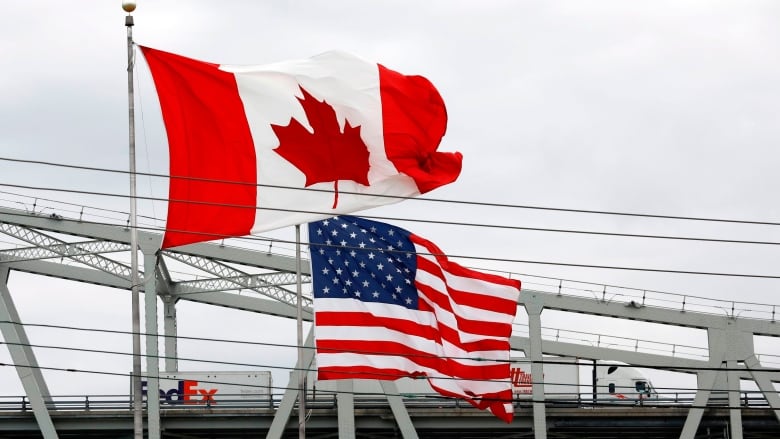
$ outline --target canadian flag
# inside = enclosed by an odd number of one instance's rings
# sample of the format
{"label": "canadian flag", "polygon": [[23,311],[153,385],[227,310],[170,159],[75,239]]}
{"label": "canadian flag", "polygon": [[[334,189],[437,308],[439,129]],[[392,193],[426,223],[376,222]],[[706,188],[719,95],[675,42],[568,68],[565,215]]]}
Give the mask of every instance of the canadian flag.
{"label": "canadian flag", "polygon": [[156,87],[169,142],[170,175],[168,215],[163,248],[269,230],[392,203],[418,195],[454,181],[461,171],[462,154],[436,151],[446,130],[447,118],[444,102],[435,87],[424,77],[406,75],[342,52],[329,52],[307,59],[257,66],[233,66],[213,64],[141,46]]}

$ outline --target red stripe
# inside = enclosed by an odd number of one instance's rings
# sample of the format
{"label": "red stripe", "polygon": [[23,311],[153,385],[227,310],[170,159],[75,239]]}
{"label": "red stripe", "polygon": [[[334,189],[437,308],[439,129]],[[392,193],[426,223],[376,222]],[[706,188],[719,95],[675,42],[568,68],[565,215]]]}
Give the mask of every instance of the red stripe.
{"label": "red stripe", "polygon": [[[234,75],[220,70],[216,65],[145,47],[141,47],[152,74],[158,94],[169,142],[171,176],[167,225],[162,247],[167,248],[202,241],[249,234],[255,221],[257,164],[254,145]],[[187,178],[210,180],[217,181],[195,181]]]}
{"label": "red stripe", "polygon": [[[419,377],[425,375],[410,373],[403,370],[383,368],[375,368],[367,366],[343,367],[334,366],[318,368],[318,380],[350,379],[361,379],[394,380],[401,377]],[[506,410],[505,405],[512,402],[513,396],[511,389],[494,393],[487,393],[479,395],[465,395],[452,392],[436,386],[431,383],[431,387],[440,394],[444,396],[464,399],[480,410],[489,409],[496,416],[508,423],[512,422],[514,412]]]}
{"label": "red stripe", "polygon": [[[440,344],[444,340],[468,352],[509,350],[510,346],[508,340],[502,340],[486,339],[473,342],[462,342],[458,331],[439,322],[438,328],[402,319],[376,316],[366,312],[329,312],[317,311],[315,317],[316,327],[335,326],[374,327],[394,331],[411,336],[415,336],[427,339]],[[466,326],[478,326],[477,322]],[[495,326],[487,322],[482,322],[491,326]],[[509,327],[511,334],[511,325],[504,325]],[[376,350],[372,353],[381,353]]]}
{"label": "red stripe", "polygon": [[355,353],[357,354],[397,356],[405,358],[423,367],[438,371],[441,376],[446,376],[472,380],[509,379],[509,363],[486,362],[476,366],[463,364],[454,359],[437,357],[428,352],[422,351],[400,341],[386,341],[336,340],[316,340],[316,347],[319,354]]}
{"label": "red stripe", "polygon": [[445,153],[436,151],[446,130],[447,116],[445,105],[439,93],[430,81],[420,76],[407,76],[378,65],[382,110],[384,143],[387,158],[394,164],[397,170],[411,177],[415,182],[421,194],[456,180],[461,170],[462,157],[460,153]]}
{"label": "red stripe", "polygon": [[346,379],[366,379],[389,380],[394,380],[403,377],[412,377],[423,376],[423,374],[413,374],[403,370],[384,368],[375,368],[368,366],[331,366],[327,367],[318,367],[318,380]]}
{"label": "red stripe", "polygon": [[[418,284],[417,287],[430,301],[441,309],[453,313],[457,323],[458,329],[463,332],[495,337],[510,337],[512,328],[510,323],[493,322],[484,320],[478,320],[468,319],[455,312],[452,308],[451,303],[447,295],[442,293],[435,289],[425,285]],[[425,302],[421,298],[421,304]],[[508,316],[508,320],[512,317]]]}
{"label": "red stripe", "polygon": [[521,282],[517,279],[511,279],[501,276],[465,268],[454,262],[449,261],[442,250],[432,242],[426,239],[410,233],[409,239],[415,244],[421,245],[427,249],[429,253],[434,255],[442,269],[457,276],[473,278],[500,285],[513,287],[520,290],[521,286]]}
{"label": "red stripe", "polygon": [[[500,297],[487,294],[492,285],[485,283],[485,290],[478,292],[469,292],[458,290],[447,284],[447,292],[452,302],[471,307],[509,315],[516,315],[517,302]],[[417,257],[417,269],[425,271],[438,277],[444,282],[446,282],[441,266],[428,259]],[[450,268],[457,264],[450,262]],[[481,279],[476,279],[484,282]]]}
{"label": "red stripe", "polygon": [[436,329],[428,325],[418,323],[403,319],[387,317],[376,316],[368,312],[339,312],[317,311],[315,315],[315,323],[317,327],[332,326],[378,327],[384,329],[397,331],[412,336],[420,337],[434,341],[438,339]]}

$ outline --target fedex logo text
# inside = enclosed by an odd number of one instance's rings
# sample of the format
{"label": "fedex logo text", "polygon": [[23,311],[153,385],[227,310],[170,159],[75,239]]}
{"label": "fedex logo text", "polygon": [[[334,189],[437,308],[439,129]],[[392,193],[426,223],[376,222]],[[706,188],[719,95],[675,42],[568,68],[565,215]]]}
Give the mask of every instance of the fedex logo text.
{"label": "fedex logo text", "polygon": [[[160,387],[159,394],[161,403],[174,404],[216,404],[214,397],[219,390],[215,388],[210,389],[198,387],[199,382],[195,380],[178,380],[178,384],[176,388],[172,388],[166,391]],[[147,381],[142,381],[142,395],[147,396]]]}

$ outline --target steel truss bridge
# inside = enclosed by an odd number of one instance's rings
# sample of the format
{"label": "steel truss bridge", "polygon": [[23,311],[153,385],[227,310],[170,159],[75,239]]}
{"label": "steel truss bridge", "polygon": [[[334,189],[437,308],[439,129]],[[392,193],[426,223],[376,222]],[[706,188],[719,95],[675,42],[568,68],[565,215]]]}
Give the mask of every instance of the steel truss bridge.
{"label": "steel truss bridge", "polygon": [[[780,400],[772,382],[780,382],[780,374],[760,362],[754,347],[754,336],[780,337],[772,304],[741,309],[738,303],[700,304],[683,296],[661,298],[608,292],[606,286],[600,294],[578,295],[561,284],[549,291],[523,289],[519,303],[528,315],[528,335],[513,335],[510,345],[530,359],[532,376],[542,376],[543,355],[620,362],[696,374],[697,391],[688,402],[654,406],[603,406],[587,404],[587,398],[572,402],[545,400],[544,382],[532,383],[532,399],[517,402],[515,422],[506,425],[487,414],[450,401],[421,406],[401,397],[393,382],[381,382],[386,399],[375,405],[354,398],[351,381],[341,381],[333,401],[313,403],[307,422],[307,431],[312,437],[367,438],[566,438],[727,438],[731,439],[780,437]],[[27,245],[0,250],[0,330],[26,394],[20,401],[0,400],[0,438],[132,438],[132,405],[126,399],[69,402],[50,393],[8,288],[8,275],[13,270],[127,290],[131,290],[130,245],[130,231],[126,228],[0,207],[0,232]],[[144,298],[146,365],[149,392],[156,394],[160,369],[158,339],[163,335],[164,371],[177,371],[176,302],[185,300],[293,319],[296,315],[295,261],[292,257],[213,244],[196,244],[159,252],[161,235],[139,230],[138,237]],[[257,406],[161,408],[159,400],[150,397],[144,408],[146,438],[170,438],[297,437],[297,388],[288,387],[281,399],[262,402]],[[582,344],[551,336],[540,323],[545,309],[700,329],[707,332],[708,344],[699,358],[640,351],[614,348],[600,343]],[[755,381],[760,403],[740,392],[740,379]],[[312,349],[307,349],[302,364],[296,364],[289,381],[296,384],[298,370],[307,370],[312,365]],[[198,278],[184,277],[167,267],[185,265],[204,274]],[[304,319],[311,320],[311,298],[304,298]],[[158,328],[158,297],[162,305],[163,329]],[[305,345],[313,347],[313,335],[309,333]],[[311,279],[304,264],[303,282]]]}

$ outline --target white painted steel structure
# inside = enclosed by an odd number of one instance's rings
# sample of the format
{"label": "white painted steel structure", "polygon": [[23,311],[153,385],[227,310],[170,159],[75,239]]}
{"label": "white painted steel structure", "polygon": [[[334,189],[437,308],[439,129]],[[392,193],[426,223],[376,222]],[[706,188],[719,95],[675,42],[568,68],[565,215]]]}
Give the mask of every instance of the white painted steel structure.
{"label": "white painted steel structure", "polygon": [[[739,379],[754,380],[780,421],[780,401],[772,383],[780,380],[780,375],[762,365],[754,349],[753,336],[780,337],[780,328],[775,321],[775,307],[771,305],[753,306],[750,312],[738,316],[731,302],[731,313],[717,311],[730,304],[719,303],[715,305],[688,300],[683,296],[659,298],[603,291],[600,297],[573,294],[561,283],[551,291],[523,290],[519,304],[525,308],[529,318],[527,335],[512,336],[512,348],[525,353],[532,362],[532,375],[541,376],[543,354],[637,364],[671,370],[697,373],[698,390],[680,437],[693,439],[707,403],[714,390],[728,389],[731,438],[742,439]],[[176,301],[185,300],[296,319],[296,294],[288,288],[295,285],[296,260],[291,257],[212,244],[197,244],[159,252],[161,235],[138,230],[139,249],[143,256],[143,270],[138,275],[145,294],[147,370],[152,377],[159,371],[158,355],[157,298],[163,302],[165,370],[176,371]],[[110,256],[129,253],[130,234],[127,228],[88,222],[0,207],[0,231],[30,246],[0,250],[0,329],[44,438],[53,439],[58,437],[46,405],[51,396],[37,363],[7,286],[8,273],[14,270],[130,290],[131,269],[119,259]],[[708,346],[698,358],[642,352],[638,349],[628,350],[567,342],[564,337],[550,337],[540,321],[544,310],[556,310],[702,329],[708,333]],[[344,382],[338,395],[339,437],[355,438],[354,400],[349,382]],[[403,438],[416,438],[417,434],[411,419],[392,382],[382,382],[383,388]],[[298,390],[288,386],[268,433],[267,438],[280,438],[287,427],[294,409]],[[538,439],[547,438],[543,381],[532,384],[534,436]],[[189,265],[213,277],[205,279],[176,279],[166,267],[173,262]],[[160,436],[160,411],[158,404],[150,404],[146,413],[149,438],[156,439]],[[291,384],[298,381],[298,370],[306,370],[312,363],[312,349],[307,349],[291,377]],[[303,319],[311,320],[311,299],[305,297]],[[150,377],[147,390],[156,395],[158,382]],[[302,276],[305,283],[309,281],[308,267],[304,264]],[[238,295],[235,290],[253,291],[257,295]],[[313,346],[313,336],[309,333],[304,345]],[[70,242],[61,236],[76,237]]]}

